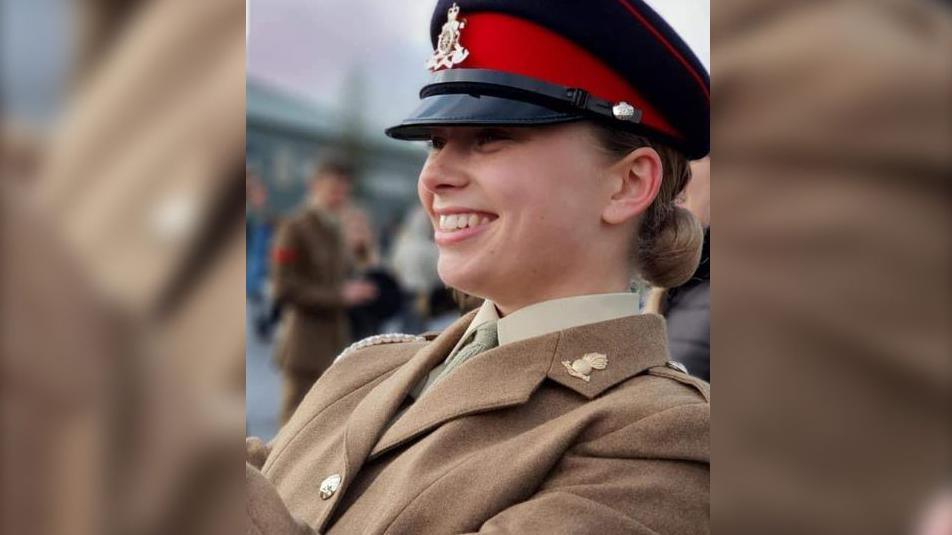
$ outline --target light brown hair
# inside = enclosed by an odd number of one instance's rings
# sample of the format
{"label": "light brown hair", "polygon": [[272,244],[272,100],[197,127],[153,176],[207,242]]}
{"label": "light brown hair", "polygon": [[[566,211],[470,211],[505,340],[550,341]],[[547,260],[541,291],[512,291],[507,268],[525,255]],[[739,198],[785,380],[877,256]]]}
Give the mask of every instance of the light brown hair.
{"label": "light brown hair", "polygon": [[657,288],[674,288],[688,281],[696,270],[699,262],[703,243],[703,230],[699,221],[687,210],[676,205],[675,201],[691,178],[691,171],[688,160],[680,151],[633,133],[612,129],[596,124],[594,128],[596,139],[604,150],[613,157],[622,158],[638,148],[647,147],[654,149],[659,155],[662,165],[662,182],[656,198],[643,215],[631,245],[630,262],[635,273],[648,284]]}

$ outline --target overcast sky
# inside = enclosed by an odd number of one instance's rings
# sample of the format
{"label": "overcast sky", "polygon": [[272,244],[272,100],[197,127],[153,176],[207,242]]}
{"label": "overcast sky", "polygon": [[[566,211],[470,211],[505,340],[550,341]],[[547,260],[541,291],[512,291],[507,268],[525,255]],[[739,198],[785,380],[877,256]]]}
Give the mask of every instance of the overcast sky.
{"label": "overcast sky", "polygon": [[[358,76],[363,77],[365,90],[363,114],[370,125],[383,126],[397,122],[416,105],[418,90],[429,77],[423,63],[431,52],[428,30],[434,0],[249,0],[247,67],[249,77],[258,78],[330,107],[337,107],[347,99],[348,88],[354,87],[346,81]],[[709,69],[709,0],[647,0],[681,35]]]}
{"label": "overcast sky", "polygon": [[71,4],[68,0],[0,0],[0,108],[3,112],[3,119],[10,119],[35,126],[43,126],[56,117],[62,96],[66,79],[72,28],[70,24]]}

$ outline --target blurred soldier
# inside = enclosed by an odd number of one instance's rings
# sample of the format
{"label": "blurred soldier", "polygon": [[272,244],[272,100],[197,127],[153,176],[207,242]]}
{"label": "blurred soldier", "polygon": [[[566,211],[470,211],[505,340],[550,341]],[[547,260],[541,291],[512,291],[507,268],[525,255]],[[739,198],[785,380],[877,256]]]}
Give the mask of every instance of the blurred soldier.
{"label": "blurred soldier", "polygon": [[283,336],[278,345],[275,357],[284,374],[284,394],[281,417],[282,423],[286,422],[309,389],[350,340],[347,308],[366,302],[376,296],[376,287],[367,281],[347,279],[352,266],[352,256],[348,250],[341,227],[341,217],[348,209],[352,177],[351,169],[341,163],[327,162],[318,169],[312,182],[309,203],[282,226],[278,233],[273,251],[275,298],[287,311]]}

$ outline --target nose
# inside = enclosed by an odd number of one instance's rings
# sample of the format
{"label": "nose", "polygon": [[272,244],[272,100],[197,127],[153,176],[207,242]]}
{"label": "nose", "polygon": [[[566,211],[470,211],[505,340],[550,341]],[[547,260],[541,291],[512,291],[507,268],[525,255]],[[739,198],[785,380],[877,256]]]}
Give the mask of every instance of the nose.
{"label": "nose", "polygon": [[442,194],[452,190],[464,187],[468,184],[469,180],[458,156],[448,146],[439,151],[432,152],[428,158],[420,174],[420,185],[422,189],[433,195]]}

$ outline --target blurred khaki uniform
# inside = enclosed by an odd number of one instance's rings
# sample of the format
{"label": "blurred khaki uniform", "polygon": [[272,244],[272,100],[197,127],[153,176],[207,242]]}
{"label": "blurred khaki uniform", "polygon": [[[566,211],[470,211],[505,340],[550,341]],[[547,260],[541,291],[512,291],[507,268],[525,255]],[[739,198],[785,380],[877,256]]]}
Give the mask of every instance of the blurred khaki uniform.
{"label": "blurred khaki uniform", "polygon": [[275,356],[284,373],[284,394],[281,422],[286,422],[307,392],[348,343],[349,337],[348,318],[342,292],[349,265],[348,256],[339,223],[325,212],[310,205],[293,216],[279,229],[273,250],[273,264],[275,299],[283,305],[284,322]]}
{"label": "blurred khaki uniform", "polygon": [[7,534],[235,533],[238,528],[217,523],[242,497],[240,474],[234,468],[242,453],[234,444],[243,435],[244,305],[244,4],[233,0],[182,2],[159,0],[140,3],[93,71],[89,72],[47,147],[48,160],[31,191],[4,191],[0,280],[3,397],[0,532]]}
{"label": "blurred khaki uniform", "polygon": [[[320,380],[276,439],[267,447],[252,438],[248,444],[249,533],[370,533],[443,534],[467,532],[536,534],[677,533],[708,533],[709,443],[708,385],[668,366],[663,319],[656,315],[634,315],[635,297],[613,295],[562,299],[535,305],[498,320],[499,346],[471,358],[414,400],[411,393],[473,328],[495,315],[491,302],[461,318],[432,341],[383,344],[346,353]],[[591,371],[588,381],[568,373],[565,364],[593,351],[608,355],[607,367]]]}
{"label": "blurred khaki uniform", "polygon": [[952,219],[949,203],[952,172],[952,101],[948,87],[952,76],[952,14],[945,1],[817,2],[726,0],[712,10],[713,90],[713,204],[718,216],[718,242],[712,253],[718,269],[712,284],[713,374],[722,379],[715,420],[712,528],[716,534],[908,534],[915,514],[949,476],[952,321],[949,237]]}

